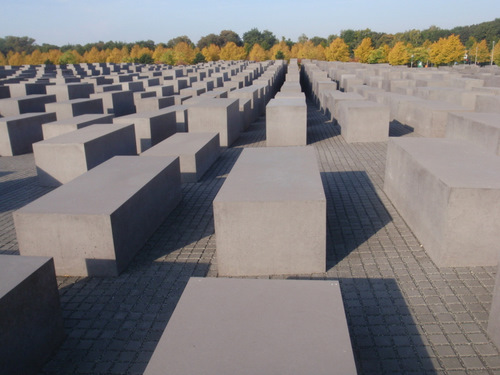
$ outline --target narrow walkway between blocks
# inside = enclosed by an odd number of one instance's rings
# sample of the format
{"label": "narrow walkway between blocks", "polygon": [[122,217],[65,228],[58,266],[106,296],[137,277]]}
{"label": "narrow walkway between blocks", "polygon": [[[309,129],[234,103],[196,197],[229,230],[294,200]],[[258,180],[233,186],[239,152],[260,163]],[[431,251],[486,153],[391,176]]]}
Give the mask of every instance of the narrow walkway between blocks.
{"label": "narrow walkway between blocks", "polygon": [[[496,270],[492,267],[438,269],[428,257],[418,241],[384,194],[383,185],[387,142],[347,144],[341,135],[339,126],[331,122],[312,104],[308,102],[308,141],[316,150],[327,201],[327,273],[297,276],[292,278],[339,279],[356,362],[360,374],[500,374],[500,356],[498,350],[489,340],[485,332]],[[226,149],[199,183],[183,184],[183,198],[181,203],[149,240],[124,273],[117,278],[90,278],[58,277],[67,338],[40,374],[142,374],[190,276],[217,277],[217,267],[212,202],[244,147],[265,147],[265,117],[261,116],[230,148]],[[33,154],[0,158],[0,254],[18,254],[11,212],[51,190],[37,185]],[[390,136],[415,136],[399,124],[392,123]]]}

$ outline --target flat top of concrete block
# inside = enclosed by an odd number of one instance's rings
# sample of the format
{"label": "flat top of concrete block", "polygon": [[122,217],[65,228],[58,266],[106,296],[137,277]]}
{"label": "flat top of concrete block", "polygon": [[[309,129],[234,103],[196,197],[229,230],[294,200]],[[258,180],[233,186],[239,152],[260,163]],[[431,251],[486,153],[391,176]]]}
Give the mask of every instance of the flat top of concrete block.
{"label": "flat top of concrete block", "polygon": [[306,107],[306,103],[305,98],[304,96],[300,97],[285,97],[281,96],[270,100],[266,107],[284,107],[288,106],[295,107],[299,106]]}
{"label": "flat top of concrete block", "polygon": [[200,108],[225,108],[231,106],[233,103],[238,102],[238,98],[204,98],[204,99],[198,102],[194,103],[191,107],[192,109],[193,107]]}
{"label": "flat top of concrete block", "polygon": [[57,214],[79,215],[83,214],[96,215],[110,215],[147,183],[177,158],[172,156],[149,158],[137,156],[115,156],[64,185],[63,185],[21,208],[15,213],[46,214],[50,213]]}
{"label": "flat top of concrete block", "polygon": [[48,257],[9,255],[0,255],[0,299],[2,298],[13,289],[22,282],[35,271],[52,259]]}
{"label": "flat top of concrete block", "polygon": [[6,122],[24,119],[40,117],[49,116],[55,116],[55,112],[30,112],[32,113],[28,113],[17,115],[4,117],[0,117],[0,122]]}
{"label": "flat top of concrete block", "polygon": [[449,112],[449,116],[454,116],[461,117],[476,123],[482,123],[492,127],[500,128],[500,118],[498,113],[482,112]]}
{"label": "flat top of concrete block", "polygon": [[219,136],[219,133],[208,132],[206,133],[201,132],[199,133],[176,133],[142,153],[143,156],[162,156],[169,155],[173,156],[192,155],[197,152],[210,141]]}
{"label": "flat top of concrete block", "polygon": [[190,278],[145,372],[146,375],[161,374],[168,368],[170,374],[237,374],[241,375],[268,374],[341,374],[345,375],[356,374],[356,370],[338,281],[237,279],[219,278]]}
{"label": "flat top of concrete block", "polygon": [[214,201],[267,201],[306,200],[311,201],[326,200],[318,167],[314,147],[310,146],[245,148],[227,178]]}
{"label": "flat top of concrete block", "polygon": [[343,107],[354,108],[386,108],[388,111],[389,109],[390,108],[379,103],[367,100],[341,100],[338,105]]}
{"label": "flat top of concrete block", "polygon": [[500,165],[498,156],[484,152],[479,148],[464,141],[440,138],[394,138],[390,137],[389,141],[402,148],[409,154],[414,156],[418,163],[435,175],[450,187],[465,188],[500,189]]}
{"label": "flat top of concrete block", "polygon": [[36,146],[42,146],[54,144],[82,144],[92,140],[100,137],[128,127],[134,125],[130,122],[126,124],[95,124],[73,131],[47,139],[42,141],[36,142]]}
{"label": "flat top of concrete block", "polygon": [[344,92],[337,90],[333,90],[328,92],[328,95],[336,100],[365,100],[365,98],[361,95],[357,93],[353,92]]}
{"label": "flat top of concrete block", "polygon": [[27,95],[1,99],[1,101],[18,101],[30,99],[34,99],[44,97],[54,97],[55,99],[55,94],[34,94],[32,95]]}
{"label": "flat top of concrete block", "polygon": [[[55,102],[51,103],[47,103],[44,105],[49,106],[53,106],[62,105],[79,103],[86,102],[90,102],[100,100],[100,98],[90,97],[92,98],[81,98],[68,100]],[[104,94],[106,93],[99,93],[97,95]],[[90,94],[92,95],[96,95],[96,94]]]}
{"label": "flat top of concrete block", "polygon": [[85,114],[81,115],[49,123],[51,125],[60,125],[77,124],[84,123],[100,119],[105,120],[113,118],[115,116],[112,114]]}
{"label": "flat top of concrete block", "polygon": [[426,109],[434,111],[472,111],[460,105],[448,102],[443,101],[429,100],[423,100],[416,103],[417,107],[423,107]]}

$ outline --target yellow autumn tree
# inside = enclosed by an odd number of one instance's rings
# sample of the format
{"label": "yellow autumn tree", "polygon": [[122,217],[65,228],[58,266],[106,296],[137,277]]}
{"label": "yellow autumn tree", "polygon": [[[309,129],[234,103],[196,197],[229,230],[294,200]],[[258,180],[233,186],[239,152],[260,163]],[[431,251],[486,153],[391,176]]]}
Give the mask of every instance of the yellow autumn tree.
{"label": "yellow autumn tree", "polygon": [[255,43],[250,51],[248,56],[248,60],[253,61],[258,61],[256,62],[265,61],[267,58],[267,54],[265,50],[257,43]]}
{"label": "yellow autumn tree", "polygon": [[371,38],[366,37],[368,38],[364,38],[357,48],[354,51],[354,53],[355,59],[362,63],[367,63],[369,59],[370,55],[374,49],[372,45],[372,41]]}
{"label": "yellow autumn tree", "polygon": [[10,54],[8,52],[8,65],[15,66],[24,65],[25,63],[24,59],[25,57],[24,55],[18,52],[17,52]]}
{"label": "yellow autumn tree", "polygon": [[296,51],[297,58],[311,59],[316,60],[325,60],[325,50],[323,46],[319,45],[315,46],[311,40],[308,40],[303,43],[297,43],[298,47]]}
{"label": "yellow autumn tree", "polygon": [[240,60],[244,60],[246,57],[246,52],[244,47],[239,47],[233,42],[229,42],[221,48],[220,57],[221,60],[228,60],[226,61],[233,60],[237,61]]}
{"label": "yellow autumn tree", "polygon": [[1,51],[0,54],[0,66],[3,66],[8,65],[8,62],[5,56]]}
{"label": "yellow autumn tree", "polygon": [[176,63],[176,65],[188,65],[192,64],[196,54],[194,49],[189,45],[185,42],[181,42],[174,46],[174,55]]}
{"label": "yellow autumn tree", "polygon": [[166,52],[167,48],[166,48],[162,45],[158,45],[155,49],[152,55],[153,60],[156,62],[160,62],[161,60],[162,55]]}
{"label": "yellow autumn tree", "polygon": [[349,48],[342,38],[335,38],[331,43],[325,50],[325,56],[327,61],[336,61],[349,62],[350,58]]}
{"label": "yellow autumn tree", "polygon": [[444,63],[444,55],[443,53],[444,49],[444,45],[447,41],[443,38],[440,38],[439,40],[433,43],[432,44],[429,49],[429,60],[432,64],[436,65],[440,65]]}
{"label": "yellow autumn tree", "polygon": [[201,51],[207,62],[208,61],[218,61],[220,58],[221,48],[213,43],[208,46],[209,47],[204,47]]}
{"label": "yellow autumn tree", "polygon": [[286,43],[285,41],[280,41],[282,42],[276,44],[270,49],[269,54],[270,59],[275,60],[277,59],[277,53],[279,57],[278,51],[279,52],[280,50],[282,55],[283,55],[282,59],[286,60],[290,59],[290,49]]}
{"label": "yellow autumn tree", "polygon": [[26,63],[32,65],[39,65],[44,63],[45,59],[43,55],[39,49],[36,49],[36,50],[26,57]]}
{"label": "yellow autumn tree", "polygon": [[111,50],[106,59],[106,62],[109,63],[121,63],[123,60],[123,55],[122,50],[118,49],[116,47]]}
{"label": "yellow autumn tree", "polygon": [[489,62],[491,59],[491,54],[487,46],[486,40],[483,39],[481,42],[475,42],[472,46],[468,53],[469,60],[476,63],[482,63]]}
{"label": "yellow autumn tree", "polygon": [[48,60],[49,61],[53,64],[58,64],[60,57],[62,56],[62,52],[58,49],[52,49],[45,53],[43,54],[45,59],[44,58],[44,62]]}
{"label": "yellow autumn tree", "polygon": [[90,50],[85,52],[83,56],[83,61],[87,63],[97,63],[106,62],[106,59],[100,51],[94,46]]}
{"label": "yellow autumn tree", "polygon": [[436,42],[431,45],[429,53],[429,59],[432,63],[436,65],[449,64],[456,62],[462,61],[465,53],[465,49],[464,45],[460,41],[459,37],[453,34],[446,38],[441,38]]}
{"label": "yellow autumn tree", "polygon": [[397,42],[388,54],[387,59],[389,63],[390,64],[394,66],[397,65],[406,65],[410,60],[410,55],[409,55],[407,47],[405,46],[403,42]]}

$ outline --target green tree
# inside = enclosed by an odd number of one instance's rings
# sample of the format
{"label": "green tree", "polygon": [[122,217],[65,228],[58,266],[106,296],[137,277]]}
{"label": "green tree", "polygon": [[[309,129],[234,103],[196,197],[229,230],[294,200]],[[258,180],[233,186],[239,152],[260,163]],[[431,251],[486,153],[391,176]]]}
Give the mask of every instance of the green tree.
{"label": "green tree", "polygon": [[150,53],[144,53],[138,58],[137,62],[143,64],[153,64],[154,62],[154,60]]}
{"label": "green tree", "polygon": [[221,47],[225,45],[230,42],[237,44],[235,45],[240,47],[244,45],[239,35],[235,32],[231,30],[222,30],[220,33],[219,37],[222,39],[223,43]]}
{"label": "green tree", "polygon": [[212,44],[221,47],[225,44],[222,38],[218,35],[212,33],[207,35],[203,37],[198,41],[197,46],[200,50],[211,45]]}
{"label": "green tree", "polygon": [[275,59],[277,60],[281,60],[285,59],[285,57],[284,53],[280,50],[278,50],[275,55]]}
{"label": "green tree", "polygon": [[197,52],[193,61],[193,64],[203,63],[206,62],[205,56],[200,52]]}

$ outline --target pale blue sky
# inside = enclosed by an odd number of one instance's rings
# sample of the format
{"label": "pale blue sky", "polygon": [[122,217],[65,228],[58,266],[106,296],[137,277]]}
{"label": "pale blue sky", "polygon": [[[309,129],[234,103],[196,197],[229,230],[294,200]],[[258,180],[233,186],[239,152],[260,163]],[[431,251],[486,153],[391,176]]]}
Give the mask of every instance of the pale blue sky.
{"label": "pale blue sky", "polygon": [[279,40],[283,36],[294,41],[303,33],[309,37],[318,36],[327,38],[331,34],[340,34],[340,30],[369,28],[373,31],[391,33],[401,32],[412,29],[424,30],[433,24],[444,29],[490,21],[500,17],[500,0],[415,0],[411,1],[377,0],[251,0],[241,1],[219,0],[180,0],[172,1],[150,0],[0,0],[0,38],[8,35],[33,37],[37,44],[47,43],[59,45],[92,43],[100,40],[130,42],[152,39],[156,43],[165,42],[177,36],[186,35],[195,43],[203,36],[212,33],[218,34],[221,30],[228,29],[236,32],[242,37],[244,32],[256,27],[261,31],[268,28]]}

